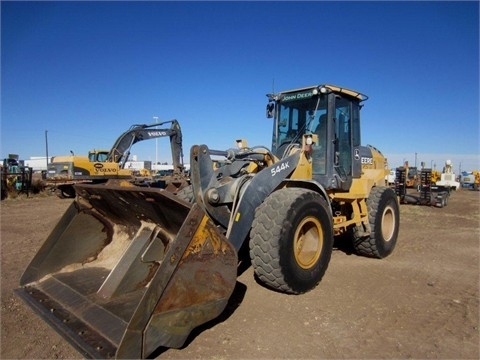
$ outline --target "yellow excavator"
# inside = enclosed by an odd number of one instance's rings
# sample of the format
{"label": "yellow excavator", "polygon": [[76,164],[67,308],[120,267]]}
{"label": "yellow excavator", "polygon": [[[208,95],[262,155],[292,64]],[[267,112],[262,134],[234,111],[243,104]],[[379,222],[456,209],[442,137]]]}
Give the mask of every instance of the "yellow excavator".
{"label": "yellow excavator", "polygon": [[[132,125],[129,129],[120,135],[110,150],[93,150],[89,151],[88,157],[79,155],[57,156],[53,157],[51,162],[48,166],[45,183],[61,198],[72,198],[76,195],[74,186],[78,184],[100,184],[112,180],[136,181],[132,170],[125,168],[130,155],[131,148],[135,143],[145,140],[155,139],[161,137],[169,137],[171,146],[173,166],[173,174],[168,178],[172,189],[178,190],[187,184],[184,174],[182,139],[182,134],[179,122],[175,119],[159,123]],[[170,127],[158,128],[165,125]]]}
{"label": "yellow excavator", "polygon": [[[367,97],[359,92],[332,85],[317,85],[268,95],[267,116],[274,119],[272,147],[249,147],[247,140],[238,140],[235,149],[214,150],[205,145],[194,145],[190,150],[191,184],[176,194],[160,189],[135,187],[130,184],[78,185],[76,198],[37,253],[23,275],[16,293],[86,357],[101,358],[146,358],[160,347],[182,347],[193,328],[218,316],[224,310],[236,284],[239,249],[248,246],[252,267],[259,280],[268,287],[284,293],[301,294],[315,288],[327,271],[335,235],[352,242],[357,254],[383,259],[394,251],[399,230],[399,204],[394,191],[384,185],[388,169],[385,158],[374,146],[360,146],[360,110]],[[218,157],[222,166],[215,166]]]}

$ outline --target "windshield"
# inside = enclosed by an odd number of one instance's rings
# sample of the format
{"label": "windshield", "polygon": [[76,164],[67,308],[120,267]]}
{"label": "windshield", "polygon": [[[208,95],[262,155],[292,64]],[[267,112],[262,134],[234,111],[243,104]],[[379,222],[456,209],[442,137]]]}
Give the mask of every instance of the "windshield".
{"label": "windshield", "polygon": [[273,141],[273,150],[278,151],[282,145],[298,142],[296,143],[301,143],[301,136],[306,133],[318,133],[322,123],[326,125],[326,118],[327,106],[326,97],[322,96],[315,96],[304,99],[289,101],[290,96],[286,96],[286,100],[281,101],[278,105],[277,112],[277,120],[275,123],[275,133]]}
{"label": "windshield", "polygon": [[108,156],[108,152],[93,152],[93,151],[89,153],[89,161],[92,162],[104,162],[106,161]]}

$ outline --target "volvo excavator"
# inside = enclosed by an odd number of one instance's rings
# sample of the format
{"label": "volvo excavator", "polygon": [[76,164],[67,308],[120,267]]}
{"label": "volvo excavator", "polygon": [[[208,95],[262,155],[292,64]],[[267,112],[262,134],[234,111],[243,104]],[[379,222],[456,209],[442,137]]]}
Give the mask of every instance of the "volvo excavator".
{"label": "volvo excavator", "polygon": [[[110,150],[91,150],[88,156],[55,156],[49,164],[45,183],[62,198],[75,198],[75,185],[83,183],[97,184],[106,182],[110,180],[129,180],[134,181],[132,170],[124,168],[129,158],[131,147],[136,143],[144,140],[155,139],[161,137],[170,137],[173,165],[173,174],[168,181],[169,189],[175,191],[187,185],[184,173],[182,138],[181,126],[177,120],[170,120],[164,122],[147,125],[132,125],[129,129],[119,136]],[[157,128],[169,124],[170,128]]]}
{"label": "volvo excavator", "polygon": [[176,194],[160,189],[135,187],[130,184],[77,185],[77,196],[24,272],[16,293],[87,358],[146,358],[160,347],[178,348],[183,346],[192,329],[217,317],[223,312],[235,287],[240,248],[248,250],[254,273],[267,288],[290,294],[302,294],[315,288],[327,270],[335,237],[351,243],[358,254],[376,258],[388,257],[395,248],[400,224],[398,200],[394,191],[385,186],[385,176],[389,170],[384,156],[374,146],[360,146],[360,110],[367,96],[355,91],[332,85],[318,85],[268,95],[267,117],[273,118],[273,140],[271,148],[263,146],[250,147],[246,140],[238,140],[235,148],[217,151],[205,145],[193,145],[190,152],[191,185]]}

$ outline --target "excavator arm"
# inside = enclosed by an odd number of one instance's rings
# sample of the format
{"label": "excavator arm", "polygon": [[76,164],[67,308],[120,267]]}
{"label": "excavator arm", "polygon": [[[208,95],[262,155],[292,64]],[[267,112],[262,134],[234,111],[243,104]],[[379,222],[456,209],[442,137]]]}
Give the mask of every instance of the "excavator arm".
{"label": "excavator arm", "polygon": [[[147,125],[133,125],[117,139],[110,151],[107,158],[107,161],[119,163],[122,169],[128,160],[131,148],[135,143],[146,140],[169,136],[171,145],[174,174],[182,174],[184,169],[183,160],[182,133],[180,125],[176,119]],[[157,128],[158,126],[162,126],[169,123],[171,124],[170,128]]]}

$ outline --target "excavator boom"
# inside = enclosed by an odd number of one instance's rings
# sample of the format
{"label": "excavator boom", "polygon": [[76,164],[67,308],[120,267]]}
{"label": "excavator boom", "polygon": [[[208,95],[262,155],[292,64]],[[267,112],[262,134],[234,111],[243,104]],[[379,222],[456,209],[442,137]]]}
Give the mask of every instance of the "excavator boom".
{"label": "excavator boom", "polygon": [[[133,125],[116,140],[107,157],[107,161],[121,164],[122,169],[128,160],[130,148],[137,142],[162,137],[169,136],[171,145],[174,173],[178,173],[183,171],[183,159],[182,136],[181,127],[176,119],[147,125]],[[166,124],[171,124],[169,128],[158,128],[158,126],[162,126]]]}

